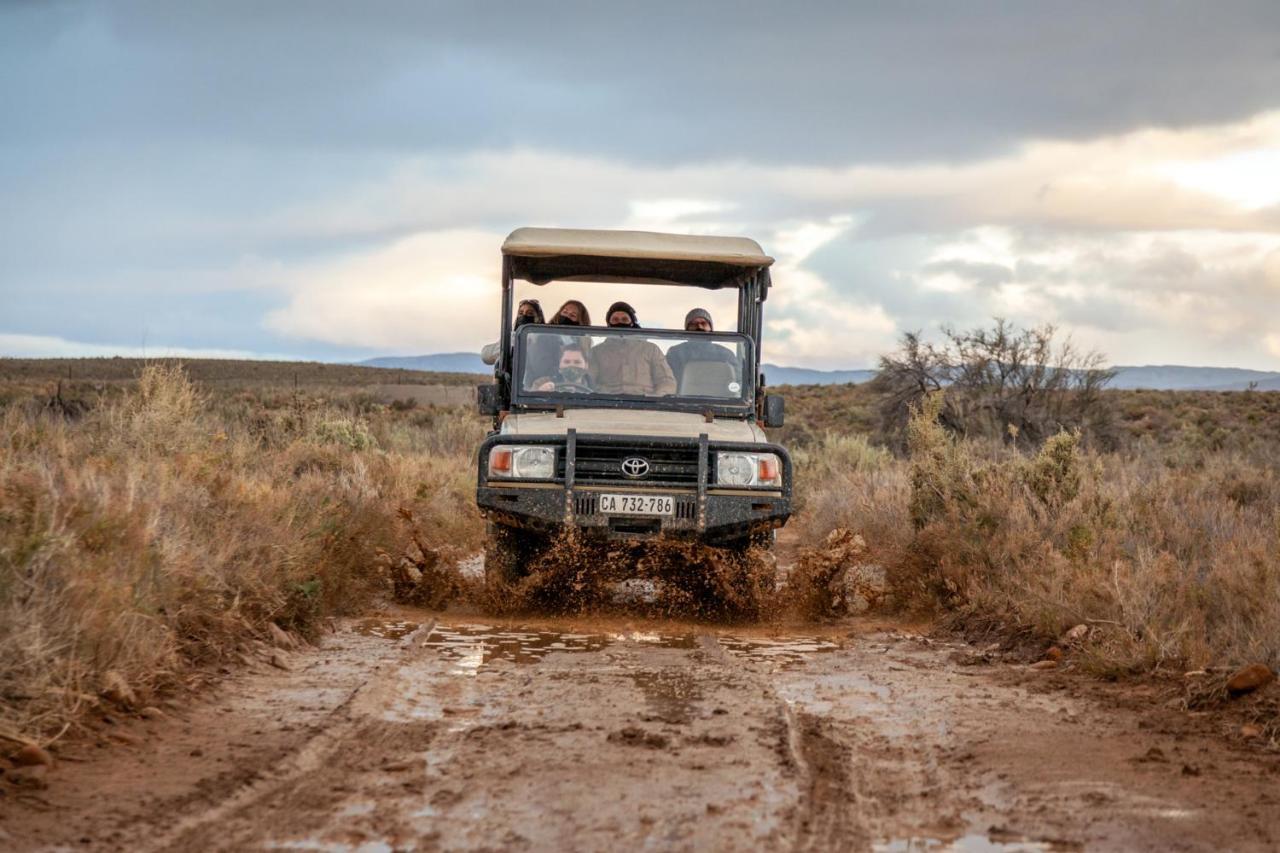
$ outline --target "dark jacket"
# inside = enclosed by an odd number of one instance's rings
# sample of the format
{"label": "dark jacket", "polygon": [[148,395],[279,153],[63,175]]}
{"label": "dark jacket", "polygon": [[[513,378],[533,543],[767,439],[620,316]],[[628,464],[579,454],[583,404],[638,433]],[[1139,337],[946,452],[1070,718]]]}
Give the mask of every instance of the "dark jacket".
{"label": "dark jacket", "polygon": [[734,370],[733,382],[741,382],[740,363],[734,352],[709,340],[699,340],[695,339],[678,344],[668,351],[666,359],[678,384],[688,364],[694,362],[713,362],[729,364]]}

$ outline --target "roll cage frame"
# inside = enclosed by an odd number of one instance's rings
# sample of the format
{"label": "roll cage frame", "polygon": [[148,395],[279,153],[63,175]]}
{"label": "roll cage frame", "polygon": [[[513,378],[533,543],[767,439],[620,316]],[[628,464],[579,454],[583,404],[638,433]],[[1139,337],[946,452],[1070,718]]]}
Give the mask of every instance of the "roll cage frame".
{"label": "roll cage frame", "polygon": [[[754,379],[753,400],[763,399],[764,378],[761,372],[761,339],[763,327],[763,306],[772,284],[768,265],[746,267],[706,261],[676,260],[665,261],[641,258],[568,255],[534,258],[504,254],[502,268],[502,304],[499,335],[500,351],[495,370],[499,408],[508,409],[513,401],[513,390],[518,388],[515,378],[513,359],[514,282],[518,279],[541,285],[557,280],[586,280],[657,284],[714,290],[737,288],[737,332],[749,339],[748,367]],[[643,398],[614,405],[638,408],[661,407],[660,398]],[[734,407],[733,415],[742,416],[742,407]],[[715,410],[716,406],[702,407]]]}
{"label": "roll cage frame", "polygon": [[[716,416],[741,418],[755,411],[756,389],[753,383],[746,384],[741,399],[673,395],[665,397],[658,396],[585,394],[580,396],[524,390],[522,382],[512,381],[509,404],[522,410],[545,411],[574,408],[620,408],[709,413]],[[513,331],[513,339],[525,340],[531,334],[555,332],[559,329],[581,337],[604,333],[611,337],[670,338],[683,342],[689,340],[689,333],[675,330],[620,328],[599,329],[593,333],[592,327],[558,327],[531,323]],[[710,340],[741,341],[744,345],[745,367],[749,372],[756,363],[754,342],[743,333],[710,333],[705,336]],[[524,371],[527,347],[515,347],[513,341],[512,352],[513,361],[512,378],[517,381]]]}

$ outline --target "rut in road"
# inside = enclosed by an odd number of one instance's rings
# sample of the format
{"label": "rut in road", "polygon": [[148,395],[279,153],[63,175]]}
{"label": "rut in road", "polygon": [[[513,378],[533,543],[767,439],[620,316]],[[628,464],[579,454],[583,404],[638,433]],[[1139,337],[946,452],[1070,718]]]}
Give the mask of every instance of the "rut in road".
{"label": "rut in road", "polygon": [[334,635],[323,650],[300,653],[290,671],[268,670],[243,678],[181,720],[138,722],[154,734],[150,742],[60,772],[40,809],[17,810],[0,800],[0,838],[17,851],[88,845],[102,850],[428,850],[437,849],[890,850],[972,843],[979,849],[1273,849],[1280,820],[1272,768],[1254,756],[1232,754],[1210,739],[1179,728],[1173,715],[1139,717],[1037,686],[1045,676],[1022,667],[956,666],[950,657],[975,658],[972,648],[888,626],[847,621],[824,628],[725,628],[611,617],[509,620],[403,611],[391,619],[356,622]]}
{"label": "rut in road", "polygon": [[[396,847],[428,840],[446,847],[484,846],[487,839],[505,846],[606,846],[658,837],[677,845],[724,849],[740,845],[806,849],[841,847],[866,835],[851,824],[827,773],[811,782],[805,774],[818,757],[791,725],[792,712],[758,675],[735,663],[711,635],[660,637],[640,632],[593,635],[429,624],[408,638],[400,665],[372,679],[337,713],[330,727],[284,767],[170,833],[153,849],[184,850],[198,842],[225,850],[278,845],[356,845],[376,841]],[[806,804],[814,792],[822,806]]]}

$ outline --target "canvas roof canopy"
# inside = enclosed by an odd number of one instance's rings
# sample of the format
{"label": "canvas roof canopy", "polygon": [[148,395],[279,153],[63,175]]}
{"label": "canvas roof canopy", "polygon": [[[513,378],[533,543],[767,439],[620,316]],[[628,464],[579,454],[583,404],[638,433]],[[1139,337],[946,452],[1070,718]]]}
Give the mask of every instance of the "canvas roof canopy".
{"label": "canvas roof canopy", "polygon": [[511,262],[513,277],[541,284],[556,280],[581,280],[634,283],[689,284],[709,288],[738,287],[746,275],[772,264],[773,258],[765,254],[757,242],[748,238],[701,236],[634,231],[535,228],[522,228],[510,233],[501,249]]}

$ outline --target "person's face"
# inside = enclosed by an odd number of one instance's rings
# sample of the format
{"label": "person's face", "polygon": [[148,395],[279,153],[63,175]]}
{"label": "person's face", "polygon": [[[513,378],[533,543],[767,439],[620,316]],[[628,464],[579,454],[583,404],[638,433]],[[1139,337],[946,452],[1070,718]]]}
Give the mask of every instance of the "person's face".
{"label": "person's face", "polygon": [[577,305],[571,303],[563,306],[559,313],[561,317],[575,323],[581,323],[581,315]]}
{"label": "person's face", "polygon": [[629,314],[624,311],[615,311],[608,316],[608,325],[612,327],[627,327],[631,326],[631,319]]}
{"label": "person's face", "polygon": [[712,326],[705,318],[697,317],[688,322],[686,329],[687,331],[708,333],[712,331]]}
{"label": "person's face", "polygon": [[518,317],[529,318],[536,318],[536,312],[533,306],[527,303],[520,306],[518,312]]}
{"label": "person's face", "polygon": [[578,351],[567,351],[562,354],[559,365],[560,369],[571,368],[575,368],[586,369],[587,367],[583,353]]}

